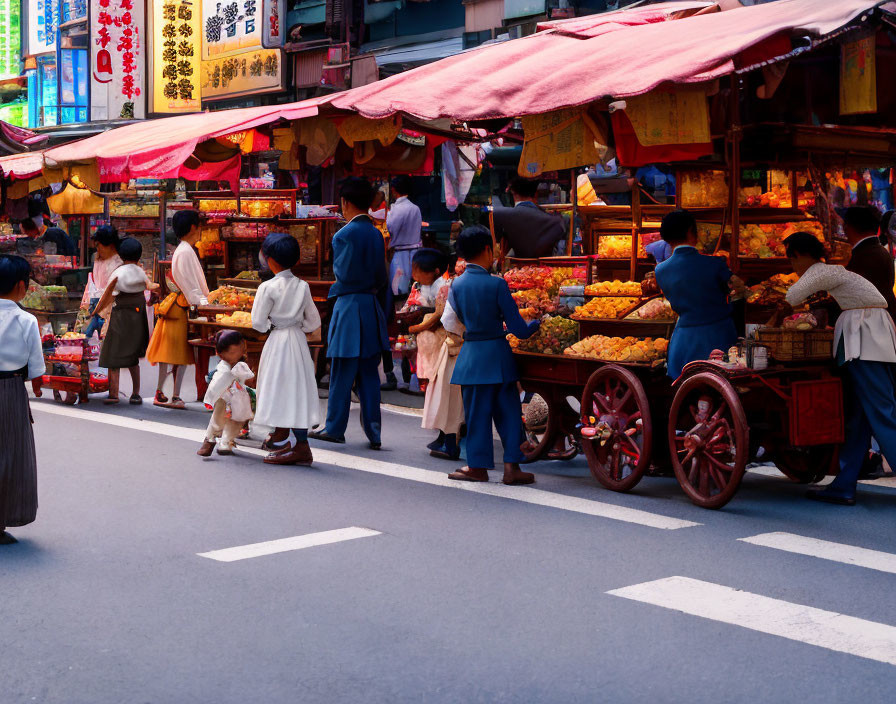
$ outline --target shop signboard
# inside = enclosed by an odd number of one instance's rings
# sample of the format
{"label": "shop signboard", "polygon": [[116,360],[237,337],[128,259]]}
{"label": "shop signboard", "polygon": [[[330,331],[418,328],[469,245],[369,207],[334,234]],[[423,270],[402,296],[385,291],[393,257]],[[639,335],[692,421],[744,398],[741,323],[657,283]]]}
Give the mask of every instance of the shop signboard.
{"label": "shop signboard", "polygon": [[286,15],[285,0],[203,0],[202,7],[203,37],[203,60],[217,59],[238,54],[258,48],[277,48],[282,47]]}
{"label": "shop signboard", "polygon": [[91,82],[90,96],[92,120],[104,120],[120,118],[131,118],[142,119],[146,116],[144,71],[145,61],[145,17],[143,0],[90,0],[90,14],[91,36],[90,48]]}
{"label": "shop signboard", "polygon": [[28,0],[27,7],[28,15],[27,19],[28,33],[26,52],[29,56],[55,52],[59,12],[59,0]]}
{"label": "shop signboard", "polygon": [[200,72],[201,15],[198,2],[187,0],[152,0],[153,51],[152,62],[152,100],[151,111],[155,113],[185,113],[196,112],[201,109]]}
{"label": "shop signboard", "polygon": [[278,49],[258,49],[233,56],[202,62],[202,71],[201,90],[203,100],[217,100],[283,90],[283,68],[282,51]]}
{"label": "shop signboard", "polygon": [[60,49],[58,53],[59,59],[60,109],[60,124],[67,124],[87,121],[88,77],[88,52],[84,49]]}
{"label": "shop signboard", "polygon": [[21,75],[20,38],[20,0],[0,0],[0,80]]}

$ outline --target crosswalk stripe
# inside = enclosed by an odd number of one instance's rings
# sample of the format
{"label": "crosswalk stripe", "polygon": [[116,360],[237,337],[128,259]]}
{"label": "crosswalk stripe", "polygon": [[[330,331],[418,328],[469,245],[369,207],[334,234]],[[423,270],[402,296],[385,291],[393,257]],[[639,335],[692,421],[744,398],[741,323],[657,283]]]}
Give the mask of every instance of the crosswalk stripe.
{"label": "crosswalk stripe", "polygon": [[320,532],[217,550],[203,553],[197,553],[199,556],[222,562],[230,562],[335,543],[366,537],[370,537],[382,534],[378,531],[357,527],[346,528]]}
{"label": "crosswalk stripe", "polygon": [[[522,486],[506,486],[502,484],[459,482],[448,479],[445,473],[358,456],[315,447],[313,451],[316,463],[322,464],[452,489],[460,490],[598,517],[621,521],[664,530],[674,530],[702,525],[700,523],[603,502]],[[100,413],[46,403],[32,403],[32,409],[40,412],[105,424],[192,441],[199,443],[204,439],[204,430],[178,427],[170,424]],[[241,453],[264,456],[266,452],[253,448],[239,447]]]}
{"label": "crosswalk stripe", "polygon": [[675,576],[609,591],[609,594],[772,635],[896,666],[896,627],[743,591],[721,585],[680,576]]}
{"label": "crosswalk stripe", "polygon": [[739,539],[741,542],[814,557],[889,573],[896,574],[896,554],[890,553],[783,532],[772,532]]}

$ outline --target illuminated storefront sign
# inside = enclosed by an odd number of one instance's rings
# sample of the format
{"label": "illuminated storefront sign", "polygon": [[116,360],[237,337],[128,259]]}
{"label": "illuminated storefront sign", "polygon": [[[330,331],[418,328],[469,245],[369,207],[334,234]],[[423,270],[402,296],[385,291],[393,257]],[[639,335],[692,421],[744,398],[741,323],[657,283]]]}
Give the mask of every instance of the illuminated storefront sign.
{"label": "illuminated storefront sign", "polygon": [[179,113],[200,111],[200,68],[201,20],[198,4],[187,0],[153,0],[153,68],[152,111],[156,113]]}
{"label": "illuminated storefront sign", "polygon": [[202,62],[202,96],[204,100],[212,100],[237,97],[268,92],[283,90],[283,69],[282,52],[278,49],[259,49],[228,57]]}
{"label": "illuminated storefront sign", "polygon": [[15,77],[21,75],[20,41],[20,2],[16,0],[0,0],[0,79]]}
{"label": "illuminated storefront sign", "polygon": [[145,117],[144,71],[145,57],[145,21],[143,0],[90,0],[91,40],[90,44],[91,66],[91,120]]}

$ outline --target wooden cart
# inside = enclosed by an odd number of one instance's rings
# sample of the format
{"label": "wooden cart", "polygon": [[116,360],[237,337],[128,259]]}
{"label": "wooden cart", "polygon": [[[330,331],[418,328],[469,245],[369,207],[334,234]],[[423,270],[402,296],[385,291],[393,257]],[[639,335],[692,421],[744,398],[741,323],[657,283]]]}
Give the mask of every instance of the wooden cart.
{"label": "wooden cart", "polygon": [[[763,461],[773,461],[790,479],[800,482],[815,482],[832,470],[837,446],[843,439],[842,382],[831,373],[829,362],[796,366],[775,365],[766,370],[732,369],[706,361],[689,364],[679,379],[672,382],[661,365],[612,363],[566,355],[544,355],[516,351],[523,389],[541,394],[549,406],[547,429],[529,454],[535,459],[551,447],[560,432],[577,436],[594,477],[606,488],[616,491],[630,491],[648,472],[663,473],[671,469],[690,500],[703,508],[722,508],[737,492],[748,463],[761,454]],[[570,395],[580,399],[580,413],[574,413],[565,399]]]}

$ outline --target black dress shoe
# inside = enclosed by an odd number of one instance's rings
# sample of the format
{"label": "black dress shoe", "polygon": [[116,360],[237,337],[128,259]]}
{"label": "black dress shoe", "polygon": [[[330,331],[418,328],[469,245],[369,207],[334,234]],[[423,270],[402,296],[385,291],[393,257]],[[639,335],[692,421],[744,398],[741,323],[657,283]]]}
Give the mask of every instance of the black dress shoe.
{"label": "black dress shoe", "polygon": [[372,450],[381,450],[382,446],[382,442],[377,442],[371,441],[369,444],[369,448]]}
{"label": "black dress shoe", "polygon": [[853,506],[857,503],[854,496],[850,496],[844,493],[826,488],[827,489],[811,489],[807,492],[806,497],[811,500],[821,502],[838,505]]}
{"label": "black dress shoe", "polygon": [[7,532],[5,531],[0,531],[0,545],[9,545],[18,543],[17,539]]}
{"label": "black dress shoe", "polygon": [[312,431],[307,435],[310,439],[339,444],[345,444],[345,437],[341,438],[327,434],[325,431]]}

